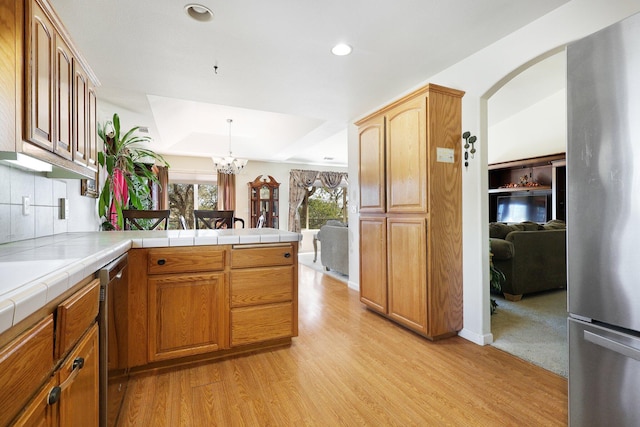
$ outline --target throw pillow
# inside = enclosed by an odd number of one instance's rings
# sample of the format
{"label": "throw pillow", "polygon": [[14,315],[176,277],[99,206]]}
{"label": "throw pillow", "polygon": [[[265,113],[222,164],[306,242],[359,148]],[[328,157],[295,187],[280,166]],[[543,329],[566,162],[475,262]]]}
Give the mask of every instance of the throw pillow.
{"label": "throw pillow", "polygon": [[544,230],[545,229],[566,229],[566,225],[565,221],[556,219],[549,221],[543,225]]}

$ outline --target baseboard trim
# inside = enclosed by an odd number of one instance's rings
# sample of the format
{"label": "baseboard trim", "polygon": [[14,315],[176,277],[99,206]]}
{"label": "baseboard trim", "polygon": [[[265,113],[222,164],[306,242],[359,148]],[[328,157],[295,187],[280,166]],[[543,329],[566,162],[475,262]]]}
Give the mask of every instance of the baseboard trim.
{"label": "baseboard trim", "polygon": [[464,328],[457,334],[461,337],[481,346],[493,344],[493,337],[492,333],[484,334],[479,334]]}

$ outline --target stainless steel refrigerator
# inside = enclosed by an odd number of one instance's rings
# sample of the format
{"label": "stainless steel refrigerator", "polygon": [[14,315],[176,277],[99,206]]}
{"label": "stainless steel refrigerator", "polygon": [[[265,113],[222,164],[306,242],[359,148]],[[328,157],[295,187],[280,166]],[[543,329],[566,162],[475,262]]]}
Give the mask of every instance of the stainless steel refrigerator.
{"label": "stainless steel refrigerator", "polygon": [[571,426],[640,426],[640,13],[567,46],[567,98],[568,102],[567,201],[569,348],[569,421]]}

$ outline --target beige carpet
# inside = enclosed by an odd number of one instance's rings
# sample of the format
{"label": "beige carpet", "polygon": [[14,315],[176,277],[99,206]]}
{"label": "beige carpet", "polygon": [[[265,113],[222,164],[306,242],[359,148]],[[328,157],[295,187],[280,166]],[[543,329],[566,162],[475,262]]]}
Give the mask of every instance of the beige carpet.
{"label": "beige carpet", "polygon": [[318,252],[318,259],[314,264],[313,259],[314,255],[313,252],[306,252],[304,253],[299,253],[298,257],[299,263],[322,273],[330,276],[346,284],[348,283],[348,275],[344,275],[340,273],[333,271],[326,271],[322,265],[320,261],[321,252]]}
{"label": "beige carpet", "polygon": [[558,290],[525,296],[519,302],[511,302],[492,294],[498,304],[497,313],[491,316],[491,325],[494,341],[494,346],[527,361],[563,376],[567,377],[568,373],[567,317],[566,306],[567,290]]}

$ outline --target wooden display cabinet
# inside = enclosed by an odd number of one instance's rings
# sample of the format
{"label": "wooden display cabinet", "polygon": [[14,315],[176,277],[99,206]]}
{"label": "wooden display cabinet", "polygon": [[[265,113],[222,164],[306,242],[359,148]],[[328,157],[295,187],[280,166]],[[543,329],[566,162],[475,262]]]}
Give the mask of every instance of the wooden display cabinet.
{"label": "wooden display cabinet", "polygon": [[262,228],[267,227],[277,229],[279,228],[279,188],[280,184],[270,174],[267,179],[260,175],[253,181],[248,183],[249,189],[250,223],[250,228]]}

